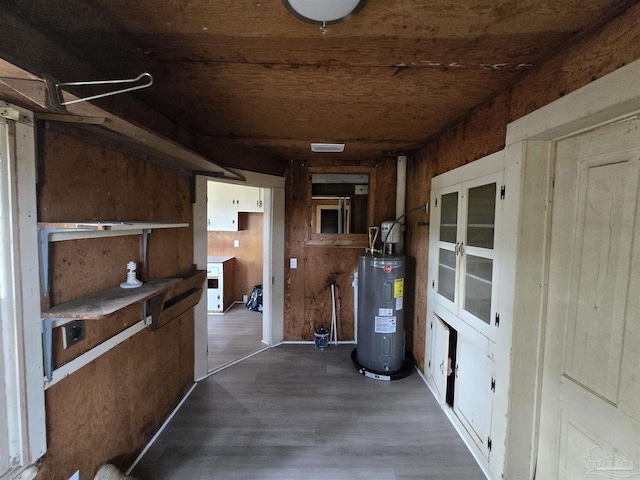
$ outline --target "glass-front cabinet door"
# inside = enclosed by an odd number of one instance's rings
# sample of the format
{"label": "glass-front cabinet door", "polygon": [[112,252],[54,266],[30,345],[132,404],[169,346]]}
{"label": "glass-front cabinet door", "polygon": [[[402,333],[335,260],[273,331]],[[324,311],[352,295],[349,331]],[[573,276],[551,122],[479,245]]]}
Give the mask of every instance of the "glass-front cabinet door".
{"label": "glass-front cabinet door", "polygon": [[438,302],[479,330],[484,331],[486,326],[495,325],[495,311],[497,275],[499,227],[501,207],[500,200],[502,181],[502,172],[479,178],[443,189],[437,193],[434,213],[439,221],[433,232],[437,237],[437,268],[435,289],[437,293]]}
{"label": "glass-front cabinet door", "polygon": [[437,292],[441,301],[447,305],[449,309],[455,309],[458,301],[458,261],[457,263],[461,190],[460,186],[443,189],[437,201],[440,214],[439,231],[435,232],[437,236],[438,249]]}

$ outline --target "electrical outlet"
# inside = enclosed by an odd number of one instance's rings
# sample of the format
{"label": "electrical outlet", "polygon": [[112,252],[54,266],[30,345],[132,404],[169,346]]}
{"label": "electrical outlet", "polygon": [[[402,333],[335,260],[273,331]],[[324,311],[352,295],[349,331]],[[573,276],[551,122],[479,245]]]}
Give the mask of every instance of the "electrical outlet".
{"label": "electrical outlet", "polygon": [[239,247],[239,240],[234,240],[234,247],[237,248]]}
{"label": "electrical outlet", "polygon": [[297,269],[297,258],[290,258],[290,268],[293,269]]}
{"label": "electrical outlet", "polygon": [[63,326],[63,347],[64,349],[68,348],[85,339],[86,337],[85,320],[77,320]]}

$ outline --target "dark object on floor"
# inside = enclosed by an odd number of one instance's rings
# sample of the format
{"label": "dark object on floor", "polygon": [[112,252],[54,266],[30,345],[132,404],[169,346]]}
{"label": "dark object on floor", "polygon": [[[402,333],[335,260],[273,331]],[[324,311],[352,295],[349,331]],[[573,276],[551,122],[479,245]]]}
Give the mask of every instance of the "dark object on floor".
{"label": "dark object on floor", "polygon": [[402,366],[394,372],[384,372],[374,371],[361,366],[357,359],[357,348],[354,348],[351,354],[351,358],[354,365],[358,372],[366,377],[384,381],[399,380],[408,377],[413,372],[415,365],[415,361],[410,352],[406,351],[403,361]]}
{"label": "dark object on floor", "polygon": [[262,303],[263,297],[263,285],[255,285],[246,306],[249,310],[261,312],[263,311],[263,307]]}
{"label": "dark object on floor", "polygon": [[125,475],[112,464],[106,464],[101,466],[94,478],[94,480],[136,480],[134,477]]}
{"label": "dark object on floor", "polygon": [[322,350],[326,349],[329,345],[329,330],[323,327],[319,327],[314,332],[315,344],[316,348]]}

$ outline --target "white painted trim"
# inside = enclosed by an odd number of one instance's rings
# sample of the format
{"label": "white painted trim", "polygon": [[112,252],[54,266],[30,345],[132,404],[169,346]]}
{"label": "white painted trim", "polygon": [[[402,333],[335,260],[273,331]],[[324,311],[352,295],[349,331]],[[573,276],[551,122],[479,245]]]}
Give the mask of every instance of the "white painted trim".
{"label": "white painted trim", "polygon": [[[194,263],[198,269],[207,270],[207,241],[208,237],[207,226],[207,178],[203,176],[195,176],[195,202],[192,207],[193,211],[193,221]],[[194,306],[194,380],[205,378],[208,371],[208,324],[207,320],[208,298],[206,291],[206,279],[203,292],[199,302]]]}
{"label": "white painted trim", "polygon": [[52,373],[52,378],[50,382],[45,379],[45,389],[49,388],[86,365],[92,362],[107,352],[130,338],[148,326],[151,322],[150,315],[147,319],[143,319],[100,344],[96,346],[67,363],[56,369]]}
{"label": "white painted trim", "polygon": [[18,470],[14,470],[4,476],[0,477],[0,480],[32,480],[36,477],[38,470],[37,466],[32,465],[28,465],[30,466],[19,468]]}
{"label": "white painted trim", "polygon": [[[284,308],[285,234],[285,195],[284,188],[265,189],[265,232],[264,239],[265,265],[263,282],[268,288],[262,292],[267,294],[266,300],[268,306],[268,322],[263,323],[263,342],[269,345],[273,345],[282,341],[284,337]],[[270,226],[267,234],[267,222]]]}
{"label": "white painted trim", "polygon": [[264,188],[263,193],[264,210],[263,217],[263,277],[262,282],[263,286],[262,339],[261,341],[267,345],[271,345],[273,342],[272,336],[273,324],[273,288],[275,285],[275,281],[273,273],[273,238],[272,234],[273,224],[273,190],[270,188]]}
{"label": "white painted trim", "polygon": [[133,470],[149,449],[157,439],[179,410],[188,398],[193,391],[197,385],[197,383],[194,383],[171,413],[166,419],[158,430],[125,473],[126,475],[130,475]]}
{"label": "white painted trim", "polygon": [[[609,74],[508,125],[506,141],[507,149],[507,163],[520,162],[524,170],[520,200],[522,207],[517,259],[518,269],[514,288],[516,294],[537,292],[531,298],[518,300],[514,305],[514,320],[511,383],[505,463],[505,478],[534,478],[537,457],[542,368],[544,348],[546,296],[550,208],[552,193],[552,143],[555,139],[587,130],[635,115],[640,109],[640,91],[637,87],[640,76],[640,59],[636,61]],[[528,233],[538,231],[539,245],[527,245]],[[536,271],[527,273],[527,262],[533,262]],[[527,212],[537,212],[533,219]],[[522,386],[529,386],[524,392]]]}
{"label": "white painted trim", "polygon": [[[467,180],[484,176],[494,173],[502,172],[505,163],[504,156],[504,151],[501,150],[475,161],[444,173],[432,178],[432,191],[467,181]],[[430,210],[433,212],[433,208]]]}
{"label": "white painted trim", "polygon": [[27,405],[29,445],[29,461],[33,462],[42,456],[46,450],[45,400],[42,381],[43,375],[43,365],[42,326],[40,318],[40,288],[38,255],[34,255],[38,247],[36,177],[37,179],[35,137],[31,112],[19,109],[23,120],[28,115],[29,119],[16,123],[16,143],[19,202],[19,233],[22,300],[23,333],[25,364],[25,392]]}
{"label": "white painted trim", "polygon": [[521,118],[507,125],[506,146],[529,139],[534,140],[549,140],[614,121],[640,109],[640,92],[638,88],[638,80],[640,76],[640,59],[629,64]]}
{"label": "white painted trim", "polygon": [[[8,388],[19,395],[18,410],[13,412],[20,431],[11,432],[20,443],[21,454],[16,459],[23,467],[34,463],[46,452],[46,430],[43,379],[43,365],[42,328],[40,314],[39,259],[33,252],[38,252],[37,217],[35,136],[32,113],[4,102],[0,102],[0,107],[17,111],[19,120],[13,123],[15,131],[10,147],[16,158],[9,156],[13,167],[14,208],[11,216],[14,227],[14,283],[16,287],[15,296],[15,344],[17,359],[13,364],[16,369],[13,384],[7,384]],[[28,468],[23,472],[26,479],[33,470]]]}

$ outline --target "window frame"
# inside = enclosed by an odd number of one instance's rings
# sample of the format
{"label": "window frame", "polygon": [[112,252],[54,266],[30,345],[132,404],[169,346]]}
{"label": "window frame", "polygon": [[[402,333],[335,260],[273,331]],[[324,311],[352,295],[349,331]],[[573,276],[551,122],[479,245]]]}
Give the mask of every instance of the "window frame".
{"label": "window frame", "polygon": [[46,452],[46,436],[42,334],[42,327],[40,311],[40,294],[37,228],[36,163],[34,118],[31,112],[1,101],[2,113],[0,117],[0,152],[2,156],[0,178],[3,194],[0,204],[3,234],[1,252],[4,265],[10,265],[11,270],[4,279],[3,295],[7,292],[7,298],[3,298],[4,307],[0,320],[3,330],[11,333],[3,336],[0,354],[4,367],[3,383],[0,392],[5,401],[7,423],[2,434],[8,442],[6,471],[0,473],[0,480],[33,478],[38,470],[33,464]]}
{"label": "window frame", "polygon": [[373,225],[374,220],[375,194],[375,188],[376,184],[375,177],[375,167],[346,166],[336,167],[319,167],[308,167],[307,196],[307,202],[306,213],[307,217],[306,228],[306,245],[313,246],[317,246],[357,248],[364,248],[368,247],[368,233],[358,234],[351,233],[347,234],[336,234],[316,233],[313,228],[311,219],[313,218],[312,211],[312,174],[365,174],[369,176],[369,187],[367,211],[367,225]]}

